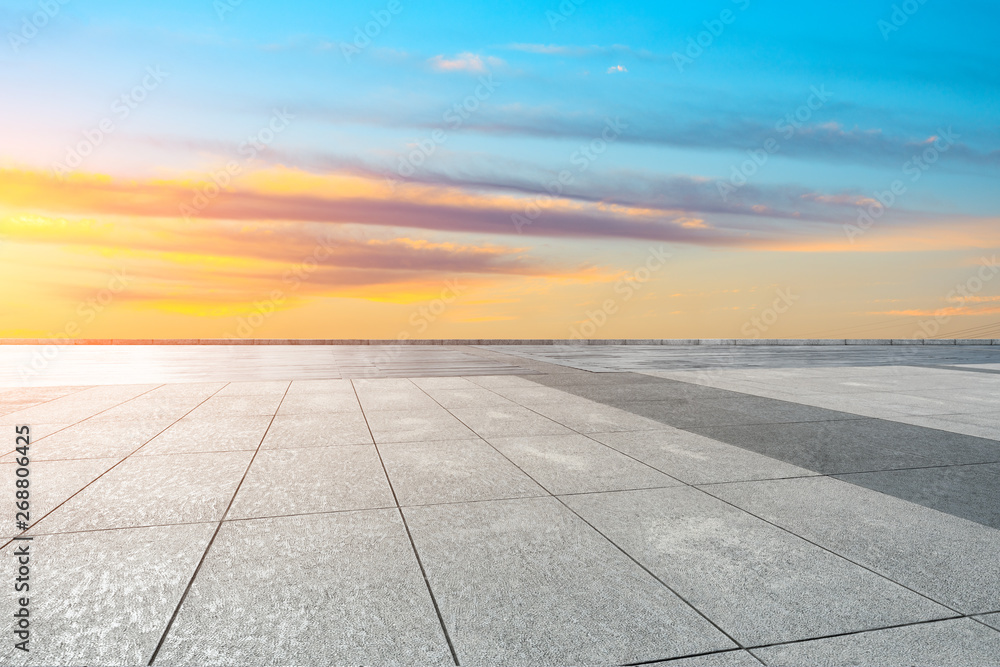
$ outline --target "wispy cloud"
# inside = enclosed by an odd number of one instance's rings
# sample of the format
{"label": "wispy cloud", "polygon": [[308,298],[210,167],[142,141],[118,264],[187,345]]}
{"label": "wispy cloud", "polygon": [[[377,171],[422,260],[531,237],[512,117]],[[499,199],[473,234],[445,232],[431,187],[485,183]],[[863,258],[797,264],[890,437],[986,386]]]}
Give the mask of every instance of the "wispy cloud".
{"label": "wispy cloud", "polygon": [[502,59],[490,56],[485,57],[469,52],[463,52],[451,58],[439,55],[429,58],[427,62],[434,70],[446,72],[456,72],[484,73],[489,69],[499,67],[505,64]]}

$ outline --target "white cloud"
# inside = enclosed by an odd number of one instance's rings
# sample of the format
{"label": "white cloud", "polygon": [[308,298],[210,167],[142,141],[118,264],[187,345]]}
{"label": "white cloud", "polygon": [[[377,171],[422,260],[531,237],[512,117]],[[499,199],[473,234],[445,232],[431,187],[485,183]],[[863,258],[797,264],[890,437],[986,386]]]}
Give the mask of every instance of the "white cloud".
{"label": "white cloud", "polygon": [[439,71],[461,71],[477,73],[484,73],[489,68],[497,67],[505,64],[502,59],[491,57],[484,58],[480,55],[469,52],[463,52],[452,58],[447,58],[440,54],[427,60],[432,68]]}

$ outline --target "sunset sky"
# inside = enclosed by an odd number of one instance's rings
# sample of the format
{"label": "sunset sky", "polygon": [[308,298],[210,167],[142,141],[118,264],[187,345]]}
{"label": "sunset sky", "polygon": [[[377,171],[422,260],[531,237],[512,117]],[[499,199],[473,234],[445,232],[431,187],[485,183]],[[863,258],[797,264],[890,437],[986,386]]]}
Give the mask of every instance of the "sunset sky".
{"label": "sunset sky", "polygon": [[803,3],[749,0],[614,2],[607,0],[383,0],[352,2],[6,0],[0,8],[0,279],[3,283],[0,336],[104,338],[775,338],[1000,337],[1000,57],[995,46],[1000,7],[994,2],[924,0]]}

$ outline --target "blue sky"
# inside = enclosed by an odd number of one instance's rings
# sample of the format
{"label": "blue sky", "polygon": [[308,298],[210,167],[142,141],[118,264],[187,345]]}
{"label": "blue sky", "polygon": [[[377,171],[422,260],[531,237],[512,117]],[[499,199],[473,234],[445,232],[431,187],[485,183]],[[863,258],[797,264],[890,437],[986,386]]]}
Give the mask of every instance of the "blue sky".
{"label": "blue sky", "polygon": [[[997,119],[1000,64],[993,42],[1000,8],[992,2],[886,2],[792,3],[750,0],[703,2],[373,2],[342,3],[184,0],[168,3],[52,1],[51,17],[35,34],[23,27],[43,10],[37,2],[6,2],[1,10],[0,86],[6,92],[0,135],[0,164],[11,184],[49,174],[105,117],[116,124],[74,171],[80,178],[113,179],[118,190],[205,181],[227,161],[238,160],[243,169],[230,194],[256,202],[275,183],[273,195],[298,198],[263,204],[259,219],[240,208],[209,207],[197,223],[207,239],[237,219],[268,227],[267,235],[297,237],[306,229],[339,234],[343,242],[398,242],[499,248],[538,270],[531,279],[566,282],[573,303],[599,302],[603,281],[578,277],[627,273],[653,240],[668,243],[692,267],[683,278],[657,276],[658,309],[618,318],[614,335],[682,331],[729,337],[759,305],[754,297],[712,297],[701,310],[674,309],[663,295],[698,292],[691,281],[726,283],[731,290],[771,289],[754,270],[778,262],[784,283],[824,284],[810,269],[824,253],[851,295],[831,314],[826,295],[775,327],[790,335],[845,321],[857,326],[898,316],[900,337],[913,330],[913,320],[949,307],[948,285],[996,246],[1000,136]],[[134,202],[124,210],[102,201],[92,186],[58,206],[20,196],[1,201],[13,237],[44,253],[43,242],[17,228],[17,215],[55,215],[71,224],[97,218],[134,234],[177,214]],[[343,307],[342,299],[406,303],[442,280],[429,258],[417,259],[420,273],[394,278],[392,263],[364,267],[384,278],[346,276],[347,266],[327,266],[336,276],[288,308],[307,308],[309,299]],[[177,330],[215,331],[254,296],[226,284],[229,308],[205,313],[187,303],[206,278],[175,266],[148,277],[148,298],[121,301],[170,315]],[[558,337],[582,317],[570,309],[540,330],[528,314],[546,299],[489,266],[478,273],[484,295],[502,292],[522,306],[499,307],[505,332]],[[883,268],[900,287],[899,308],[879,310],[847,276]],[[845,227],[897,180],[906,187],[871,230],[852,240]],[[245,164],[238,146],[268,124],[276,109],[294,120]],[[147,79],[150,70],[166,73],[125,118],[115,118],[112,105]],[[556,209],[519,233],[501,221],[541,198]],[[962,303],[949,327],[990,321],[989,308]],[[377,206],[354,207],[359,194],[392,182]],[[399,329],[388,310],[384,319],[366,314],[357,328]],[[160,258],[185,253],[213,262],[191,237],[192,248],[162,247]],[[547,184],[567,170],[572,176],[555,199],[545,197]],[[289,312],[266,326],[296,328],[305,319]],[[595,144],[610,120],[621,129],[605,144]],[[79,260],[94,277],[107,269],[93,258]],[[386,284],[405,284],[407,297],[386,297]],[[934,162],[914,172],[912,159],[928,151]],[[69,307],[50,284],[33,289]],[[455,308],[453,331],[479,331],[463,321]],[[756,168],[746,161],[769,145],[773,149]],[[600,153],[580,160],[587,146],[602,145]],[[725,193],[737,170],[748,178]],[[454,107],[474,106],[455,124]],[[313,200],[350,197],[352,206]],[[54,231],[49,252],[65,251]],[[732,310],[728,321],[707,313]],[[368,25],[370,42],[355,39]]]}

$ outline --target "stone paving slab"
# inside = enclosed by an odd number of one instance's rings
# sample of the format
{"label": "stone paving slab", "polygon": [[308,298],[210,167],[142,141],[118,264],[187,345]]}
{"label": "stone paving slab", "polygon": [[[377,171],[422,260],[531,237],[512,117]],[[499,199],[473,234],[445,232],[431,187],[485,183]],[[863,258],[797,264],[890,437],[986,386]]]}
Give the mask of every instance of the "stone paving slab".
{"label": "stone paving slab", "polygon": [[760,479],[773,479],[814,475],[818,473],[788,463],[680,429],[662,429],[657,431],[621,432],[591,434],[593,438],[658,470],[685,483],[694,485]]}
{"label": "stone paving slab", "polygon": [[[159,418],[150,420],[120,419],[102,421],[90,420],[79,422],[36,442],[31,451],[31,458],[35,461],[117,457],[122,458],[144,445],[172,424],[175,420]],[[12,452],[0,458],[0,462],[12,462],[18,455]]]}
{"label": "stone paving slab", "polygon": [[269,415],[245,417],[222,417],[214,419],[183,418],[174,422],[136,451],[136,456],[164,455],[173,454],[246,450],[255,450],[260,444],[272,421]]}
{"label": "stone paving slab", "polygon": [[222,526],[157,656],[157,665],[214,665],[285,664],[321,666],[351,664],[390,665],[454,665],[398,511],[385,509],[306,516],[227,522]]}
{"label": "stone paving slab", "polygon": [[954,612],[804,540],[722,502],[697,489],[682,487],[664,489],[567,496],[564,501],[585,519],[659,577],[666,584],[744,646],[784,642],[953,616]]}
{"label": "stone paving slab", "polygon": [[[149,660],[215,529],[215,524],[191,524],[39,536],[31,544],[38,557],[34,562],[32,576],[41,583],[30,592],[34,632],[29,655],[12,648],[12,642],[5,642],[0,652],[0,665],[143,665]],[[7,595],[2,602],[6,617],[13,617],[13,596]],[[9,563],[18,542],[3,546],[1,557]]]}
{"label": "stone paving slab", "polygon": [[379,450],[386,471],[401,506],[530,497],[546,495],[546,491],[515,465],[483,440],[469,439],[388,444],[380,444]]}
{"label": "stone paving slab", "polygon": [[358,445],[291,449],[271,449],[258,452],[230,507],[227,518],[240,519],[390,507],[395,504],[377,452],[373,445]]}
{"label": "stone paving slab", "polygon": [[1000,531],[900,499],[827,477],[807,478],[704,486],[705,491],[933,599],[962,613],[973,614],[1000,609],[1000,571],[993,564],[1000,549]]}
{"label": "stone paving slab", "polygon": [[800,667],[805,664],[819,667],[834,667],[864,665],[882,665],[888,667],[964,667],[970,665],[995,665],[1000,654],[1000,634],[970,619],[955,619],[896,628],[885,629],[841,637],[836,637],[754,650],[755,654],[771,667]]}
{"label": "stone paving slab", "polygon": [[468,439],[476,435],[460,419],[435,403],[423,409],[366,411],[367,422],[376,443],[391,443],[451,439]]}
{"label": "stone paving slab", "polygon": [[271,449],[344,445],[371,444],[372,438],[364,414],[359,410],[355,412],[319,413],[296,415],[279,415],[274,418],[261,445],[262,449]]}
{"label": "stone paving slab", "polygon": [[842,480],[974,521],[1000,530],[1000,464],[981,464],[862,473],[836,476]]}
{"label": "stone paving slab", "polygon": [[404,512],[462,665],[602,665],[648,661],[734,647],[733,642],[552,498],[405,508]]}
{"label": "stone paving slab", "polygon": [[[117,458],[86,458],[73,460],[37,461],[30,464],[31,474],[31,499],[29,524],[34,524],[65,501],[122,460]],[[7,507],[0,530],[0,536],[7,538],[13,537],[18,531],[14,528],[16,520],[16,507],[12,501]],[[0,464],[0,483],[6,489],[15,489],[16,473],[17,464],[13,463]]]}
{"label": "stone paving slab", "polygon": [[133,457],[125,460],[81,491],[57,510],[39,522],[30,532],[37,534],[57,533],[210,521],[221,519],[251,459],[252,452],[230,452],[186,454],[151,457]]}
{"label": "stone paving slab", "polygon": [[545,488],[552,495],[673,486],[680,484],[677,480],[645,464],[602,444],[598,440],[581,435],[492,438],[488,441],[501,453]]}
{"label": "stone paving slab", "polygon": [[[65,577],[39,567],[39,593],[72,600],[86,615],[46,602],[34,635],[46,664],[146,664],[160,644],[154,664],[455,664],[452,649],[462,665],[656,663],[701,665],[758,664],[765,651],[794,663],[919,664],[919,658],[983,666],[1000,631],[995,517],[1000,375],[992,371],[990,346],[735,347],[717,344],[692,347],[609,345],[590,351],[551,345],[514,356],[499,346],[266,346],[187,348],[187,356],[134,346],[62,352],[35,387],[0,389],[0,423],[32,425],[32,528],[39,560],[58,564]],[[0,478],[13,482],[12,437],[0,451]],[[722,415],[736,425],[703,426]],[[958,615],[977,626],[949,626]]]}

